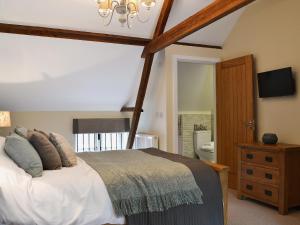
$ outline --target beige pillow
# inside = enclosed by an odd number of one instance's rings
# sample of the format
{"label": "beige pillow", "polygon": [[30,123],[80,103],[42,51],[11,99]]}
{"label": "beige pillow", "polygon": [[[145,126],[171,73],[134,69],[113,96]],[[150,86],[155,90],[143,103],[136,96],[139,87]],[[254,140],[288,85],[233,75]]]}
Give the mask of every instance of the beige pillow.
{"label": "beige pillow", "polygon": [[42,134],[46,137],[47,137],[48,140],[50,138],[49,134],[41,130],[35,129],[33,130],[36,132],[38,132]]}
{"label": "beige pillow", "polygon": [[60,156],[62,163],[63,166],[66,167],[71,167],[77,165],[77,158],[75,152],[73,148],[70,144],[62,135],[55,133],[50,133],[50,138],[49,138],[56,148]]}

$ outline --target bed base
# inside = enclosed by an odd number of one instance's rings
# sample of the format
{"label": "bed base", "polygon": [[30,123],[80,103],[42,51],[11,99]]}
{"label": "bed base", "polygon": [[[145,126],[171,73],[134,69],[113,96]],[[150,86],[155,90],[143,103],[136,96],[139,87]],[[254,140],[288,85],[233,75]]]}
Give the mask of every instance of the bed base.
{"label": "bed base", "polygon": [[[224,219],[224,225],[227,225],[228,223],[228,174],[229,168],[226,166],[219,164],[213,163],[206,161],[204,162],[209,165],[213,169],[217,172],[220,178],[222,188],[223,196],[223,201]],[[116,224],[104,224],[107,225],[118,225]]]}

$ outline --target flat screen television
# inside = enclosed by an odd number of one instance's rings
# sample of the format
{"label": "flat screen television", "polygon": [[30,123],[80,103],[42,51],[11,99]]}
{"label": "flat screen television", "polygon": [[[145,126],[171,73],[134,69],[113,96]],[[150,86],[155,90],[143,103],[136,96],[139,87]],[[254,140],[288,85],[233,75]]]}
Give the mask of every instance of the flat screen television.
{"label": "flat screen television", "polygon": [[285,96],[294,95],[296,91],[295,84],[295,80],[294,80],[291,67],[287,67],[289,68],[284,68],[276,70],[260,73],[258,75],[259,97],[261,98],[272,97]]}

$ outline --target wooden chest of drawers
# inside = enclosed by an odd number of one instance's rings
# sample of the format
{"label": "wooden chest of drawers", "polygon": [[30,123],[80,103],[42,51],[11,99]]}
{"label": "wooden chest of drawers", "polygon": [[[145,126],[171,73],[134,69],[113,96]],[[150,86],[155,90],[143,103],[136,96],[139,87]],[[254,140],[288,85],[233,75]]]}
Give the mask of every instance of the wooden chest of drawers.
{"label": "wooden chest of drawers", "polygon": [[240,199],[247,197],[278,207],[280,214],[287,214],[290,207],[300,206],[300,146],[296,145],[281,144],[273,145],[266,145],[259,143],[254,144],[240,144],[239,146],[238,161],[239,159],[238,168],[238,196]]}

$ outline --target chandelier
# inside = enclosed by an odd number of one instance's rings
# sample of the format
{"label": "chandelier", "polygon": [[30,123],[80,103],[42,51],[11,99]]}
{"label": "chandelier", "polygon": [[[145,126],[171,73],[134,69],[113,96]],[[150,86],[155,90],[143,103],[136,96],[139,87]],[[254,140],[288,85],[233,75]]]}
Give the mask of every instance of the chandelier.
{"label": "chandelier", "polygon": [[156,4],[156,0],[96,0],[96,1],[98,5],[98,11],[99,15],[103,18],[104,22],[104,25],[107,26],[112,23],[111,22],[114,15],[115,14],[119,15],[118,16],[118,20],[121,24],[122,28],[123,27],[127,24],[128,28],[131,28],[131,22],[135,19],[136,19],[140,22],[145,23],[149,20],[150,16],[146,14],[146,18],[141,18],[139,14],[143,11],[147,14],[151,11],[151,7],[152,9]]}

